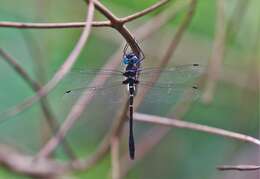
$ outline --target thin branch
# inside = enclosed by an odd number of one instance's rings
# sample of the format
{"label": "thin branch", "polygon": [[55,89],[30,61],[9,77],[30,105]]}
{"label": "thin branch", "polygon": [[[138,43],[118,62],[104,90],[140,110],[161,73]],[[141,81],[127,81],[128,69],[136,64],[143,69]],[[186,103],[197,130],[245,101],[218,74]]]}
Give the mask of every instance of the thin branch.
{"label": "thin branch", "polygon": [[56,176],[60,174],[63,174],[67,170],[69,166],[53,161],[55,160],[48,159],[39,161],[36,164],[33,160],[33,157],[22,154],[19,153],[9,146],[0,145],[0,163],[1,167],[4,167],[16,172],[24,175],[31,176],[34,178],[46,178]]}
{"label": "thin branch", "polygon": [[111,145],[111,161],[112,165],[111,163],[112,169],[112,179],[119,179],[120,177],[120,172],[119,155],[119,146],[120,148],[119,141],[119,136],[114,136],[113,138],[112,136]]}
{"label": "thin branch", "polygon": [[[2,49],[0,47],[0,56],[2,56],[5,61],[20,75],[24,80],[34,91],[38,91],[41,87],[41,85],[37,83],[39,82],[33,80],[23,68],[17,63],[15,59]],[[48,106],[49,106],[46,99],[44,98],[42,98],[40,102],[43,112],[43,113],[45,116],[49,126],[50,126],[52,133],[54,133],[58,127],[58,123],[53,116]],[[75,158],[72,148],[68,142],[66,141],[68,140],[64,140],[63,145],[67,155],[72,158]]]}
{"label": "thin branch", "polygon": [[[53,87],[64,77],[66,73],[68,73],[72,66],[75,62],[84,46],[88,38],[90,33],[91,23],[92,20],[94,15],[94,5],[93,1],[90,1],[88,9],[86,16],[86,25],[78,42],[68,58],[61,68],[56,74],[53,79],[47,84],[49,84],[53,85],[50,87]],[[52,151],[53,151],[58,144],[62,138],[64,138],[66,133],[70,128],[75,120],[67,120],[71,118],[77,119],[77,118],[80,114],[78,111],[77,107],[76,107],[72,109],[72,113],[70,113],[58,132],[57,133],[54,137],[50,139],[48,143],[41,149],[38,156],[41,157],[46,156]],[[51,85],[47,85],[46,88],[43,88],[42,92],[50,92],[48,91],[52,88],[47,88]]]}
{"label": "thin branch", "polygon": [[37,91],[40,87],[40,85],[30,77],[24,69],[17,63],[15,59],[6,52],[1,48],[0,49],[0,54],[7,63],[21,76],[24,80],[32,89],[37,89]]}
{"label": "thin branch", "polygon": [[130,21],[132,21],[145,15],[164,5],[170,1],[168,0],[162,0],[145,9],[141,11],[134,14],[130,15],[126,17],[120,18],[121,23],[126,23]]}
{"label": "thin branch", "polygon": [[138,121],[153,123],[162,125],[175,127],[180,128],[184,128],[208,133],[226,137],[234,139],[245,142],[251,143],[260,146],[260,140],[250,136],[234,132],[229,131],[222,129],[194,123],[190,122],[182,121],[174,119],[167,118],[151,115],[143,114],[139,113],[135,113],[134,115],[134,119]]}
{"label": "thin branch", "polygon": [[1,114],[2,120],[6,118],[6,117],[13,116],[30,107],[42,97],[46,96],[52,89],[56,87],[59,82],[63,79],[68,72],[69,72],[76,61],[88,38],[90,33],[91,25],[91,23],[93,19],[93,14],[94,8],[92,7],[87,9],[89,9],[86,18],[86,25],[77,43],[72,51],[58,71],[55,74],[51,80],[37,92],[37,95],[36,95],[25,100],[25,101],[18,105],[13,107],[6,111]]}
{"label": "thin branch", "polygon": [[[50,29],[69,28],[80,28],[85,27],[86,23],[84,22],[67,22],[61,23],[63,22],[53,23],[41,23],[21,22],[1,21],[0,22],[0,27],[11,28],[30,29]],[[145,15],[167,3],[170,0],[163,0],[141,11],[125,17],[121,18],[117,18],[120,22],[121,23],[123,24],[134,20]],[[91,23],[92,27],[111,27],[112,25],[113,24],[109,21],[92,21]]]}
{"label": "thin branch", "polygon": [[214,94],[217,82],[219,78],[225,51],[225,44],[227,32],[225,19],[224,6],[225,1],[223,0],[218,0],[217,2],[216,0],[217,6],[217,14],[215,34],[213,48],[211,56],[208,70],[207,81],[205,89],[202,98],[204,102],[209,103],[212,101]]}
{"label": "thin branch", "polygon": [[[140,55],[140,48],[132,34],[129,31],[120,21],[120,18],[116,17],[110,10],[99,1],[94,1],[95,6],[97,10],[105,16],[110,21],[112,25],[111,26],[117,30],[124,38],[127,42],[135,54],[138,56]],[[83,0],[88,3],[89,3],[89,0]]]}
{"label": "thin branch", "polygon": [[[60,23],[62,22],[56,23],[38,23],[20,22],[15,22],[5,21],[1,21],[0,23],[0,27],[16,28],[25,29],[51,29],[68,28],[81,28],[85,27],[86,23],[84,22],[68,22]],[[96,27],[107,27],[111,26],[111,25],[110,21],[93,21],[91,24],[91,26]]]}
{"label": "thin branch", "polygon": [[145,28],[140,28],[133,33],[136,34],[136,38],[139,39],[140,39],[140,37],[148,39],[151,34],[152,34],[157,31],[161,27],[171,20],[174,20],[176,17],[177,13],[183,10],[189,6],[187,6],[189,1],[190,0],[184,0],[180,1],[176,1],[178,2],[172,4],[171,6],[166,9],[149,21],[144,24]]}
{"label": "thin branch", "polygon": [[237,170],[238,171],[252,171],[259,170],[260,168],[260,166],[254,165],[221,165],[223,166],[218,166],[217,169],[221,171]]}

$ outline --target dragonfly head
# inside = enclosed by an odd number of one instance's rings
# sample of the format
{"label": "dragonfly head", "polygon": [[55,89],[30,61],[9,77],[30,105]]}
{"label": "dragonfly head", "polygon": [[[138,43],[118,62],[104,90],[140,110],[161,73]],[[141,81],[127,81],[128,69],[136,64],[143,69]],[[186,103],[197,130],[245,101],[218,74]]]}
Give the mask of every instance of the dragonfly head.
{"label": "dragonfly head", "polygon": [[123,56],[123,63],[126,65],[131,64],[135,64],[139,63],[139,59],[138,58],[135,54],[131,52],[132,53],[129,53]]}

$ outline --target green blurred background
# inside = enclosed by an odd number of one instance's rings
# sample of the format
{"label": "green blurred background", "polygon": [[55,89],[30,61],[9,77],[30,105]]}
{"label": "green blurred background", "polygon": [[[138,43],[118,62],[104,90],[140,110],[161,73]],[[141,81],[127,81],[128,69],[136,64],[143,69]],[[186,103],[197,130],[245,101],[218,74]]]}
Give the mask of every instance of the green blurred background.
{"label": "green blurred background", "polygon": [[[259,12],[260,2],[256,0],[247,1],[241,0],[226,0],[225,5],[225,13],[227,19],[235,18],[234,13],[239,4],[244,4],[240,13],[241,17],[234,24],[226,40],[226,48],[220,80],[217,84],[216,92],[212,103],[206,104],[199,100],[194,101],[188,111],[183,118],[185,120],[247,134],[252,136],[259,137],[259,95],[257,89],[257,68],[259,64],[259,44],[260,16]],[[248,178],[252,179],[260,177],[259,172],[220,172],[215,167],[222,164],[259,164],[259,149],[254,145],[207,134],[174,128],[149,153],[130,170],[126,178],[163,179],[187,179]],[[70,53],[80,34],[81,29],[72,29],[26,30],[6,28],[0,28],[0,47],[12,54],[34,79],[44,84],[48,81]],[[86,6],[82,0],[68,1],[70,0],[42,1],[28,0],[18,1],[0,0],[0,21],[45,22],[59,22],[84,21]],[[198,0],[195,15],[170,64],[201,63],[207,65],[211,55],[216,23],[216,0]],[[84,157],[92,154],[108,130],[117,110],[117,106],[111,106],[103,99],[97,99],[87,110],[69,133],[67,138],[78,156]],[[37,102],[33,107],[1,124],[0,129],[0,143],[10,145],[27,154],[34,155],[47,140],[46,127],[40,106]],[[119,33],[109,28],[93,28],[90,38],[74,67],[101,67],[118,48],[123,40]],[[22,79],[0,58],[0,110],[1,112],[35,94]],[[177,18],[164,26],[147,40],[140,42],[146,56],[145,66],[155,65],[165,51],[176,29],[185,14],[185,10],[178,14]],[[116,0],[112,1],[104,0],[104,4],[117,16],[122,17],[141,10],[156,2],[152,0],[141,1],[137,0]],[[61,123],[66,116],[73,102],[63,98],[64,86],[61,84],[51,92],[48,99],[56,117]],[[83,172],[68,176],[70,178],[110,178],[110,155],[88,172]],[[167,5],[127,25],[131,32],[159,13],[167,9],[171,5]],[[136,122],[135,127],[137,141],[153,125]],[[28,178],[11,172],[5,169],[0,169],[0,178]],[[62,160],[68,160],[59,147],[54,156]],[[127,152],[127,137],[123,134],[122,141],[122,153]],[[157,113],[149,111],[149,105],[139,109],[152,114]],[[100,14],[96,13],[95,20],[105,20]],[[170,4],[178,3],[183,0],[170,1]],[[158,114],[166,116],[169,111],[163,113],[159,111]],[[105,109],[101,114],[100,109]]]}

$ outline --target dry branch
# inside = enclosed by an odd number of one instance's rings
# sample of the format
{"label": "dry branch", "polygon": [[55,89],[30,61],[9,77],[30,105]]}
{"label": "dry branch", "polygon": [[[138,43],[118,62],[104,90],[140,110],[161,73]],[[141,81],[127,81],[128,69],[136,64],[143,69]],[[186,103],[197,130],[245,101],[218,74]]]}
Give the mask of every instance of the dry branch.
{"label": "dry branch", "polygon": [[119,136],[113,136],[111,140],[111,158],[112,174],[112,179],[119,179],[120,177],[120,169],[119,158],[120,154],[119,149],[120,145],[119,147]]}
{"label": "dry branch", "polygon": [[120,20],[122,23],[126,23],[132,21],[145,15],[151,12],[169,2],[169,0],[162,0],[145,9],[141,11],[136,13],[123,18],[120,18]]}
{"label": "dry branch", "polygon": [[51,176],[55,176],[61,174],[63,174],[68,168],[68,166],[62,164],[49,159],[41,160],[36,162],[34,161],[32,156],[28,156],[24,154],[21,154],[10,147],[5,146],[1,145],[0,148],[0,165],[13,171],[24,175],[31,176],[38,178],[47,178]]}
{"label": "dry branch", "polygon": [[[51,29],[68,28],[80,28],[85,27],[86,23],[84,22],[68,22],[60,23],[62,22],[56,23],[37,23],[19,22],[1,21],[0,23],[0,27],[16,28],[25,29]],[[94,27],[106,27],[111,26],[111,23],[108,21],[94,21],[90,24]]]}
{"label": "dry branch", "polygon": [[212,53],[210,59],[208,71],[207,80],[206,86],[202,98],[204,102],[209,103],[212,101],[214,95],[217,82],[219,78],[222,66],[222,63],[224,58],[225,48],[225,44],[227,32],[226,25],[224,9],[224,5],[225,1],[223,0],[218,0],[217,2],[216,0],[217,6],[216,27],[213,48]]}
{"label": "dry branch", "polygon": [[252,171],[259,170],[260,168],[260,166],[254,165],[221,165],[223,166],[218,166],[217,169],[221,171],[235,170],[240,171],[250,171],[254,170]]}
{"label": "dry branch", "polygon": [[234,132],[229,131],[222,129],[194,123],[190,122],[182,121],[175,119],[173,119],[162,117],[151,115],[143,114],[139,113],[135,113],[134,115],[134,119],[138,121],[153,123],[162,125],[175,127],[180,128],[190,129],[192,130],[204,132],[211,134],[222,136],[229,138],[232,138],[241,141],[250,143],[255,144],[258,146],[260,146],[260,140],[250,136]]}

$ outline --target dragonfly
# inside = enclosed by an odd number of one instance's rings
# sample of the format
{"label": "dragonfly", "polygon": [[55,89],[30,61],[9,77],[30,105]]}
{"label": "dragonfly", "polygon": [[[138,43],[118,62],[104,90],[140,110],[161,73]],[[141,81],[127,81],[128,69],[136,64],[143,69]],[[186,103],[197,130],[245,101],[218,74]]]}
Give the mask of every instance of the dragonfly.
{"label": "dragonfly", "polygon": [[[155,88],[159,95],[174,95],[175,92],[185,89],[190,89],[194,91],[198,91],[198,86],[193,84],[195,78],[200,76],[201,72],[201,67],[198,63],[181,65],[170,68],[165,69],[159,68],[142,68],[141,66],[144,59],[143,53],[142,52],[139,58],[133,51],[127,52],[126,47],[123,54],[122,61],[124,66],[124,70],[101,69],[86,69],[80,70],[77,72],[86,77],[90,77],[91,80],[93,76],[99,75],[110,76],[113,80],[109,82],[102,86],[90,86],[84,85],[80,87],[70,89],[65,91],[65,95],[68,95],[80,93],[80,91],[89,90],[94,91],[96,95],[101,93],[97,93],[100,91],[104,94],[107,94],[104,92],[116,87],[125,87],[126,91],[128,94],[129,120],[129,137],[128,142],[129,152],[129,156],[132,161],[135,157],[135,147],[133,125],[133,109],[134,99],[138,93],[137,89],[140,87],[149,88]],[[158,82],[154,83],[153,78],[160,75]],[[158,98],[157,97],[150,97],[152,98]],[[164,92],[165,89],[168,92]]]}

